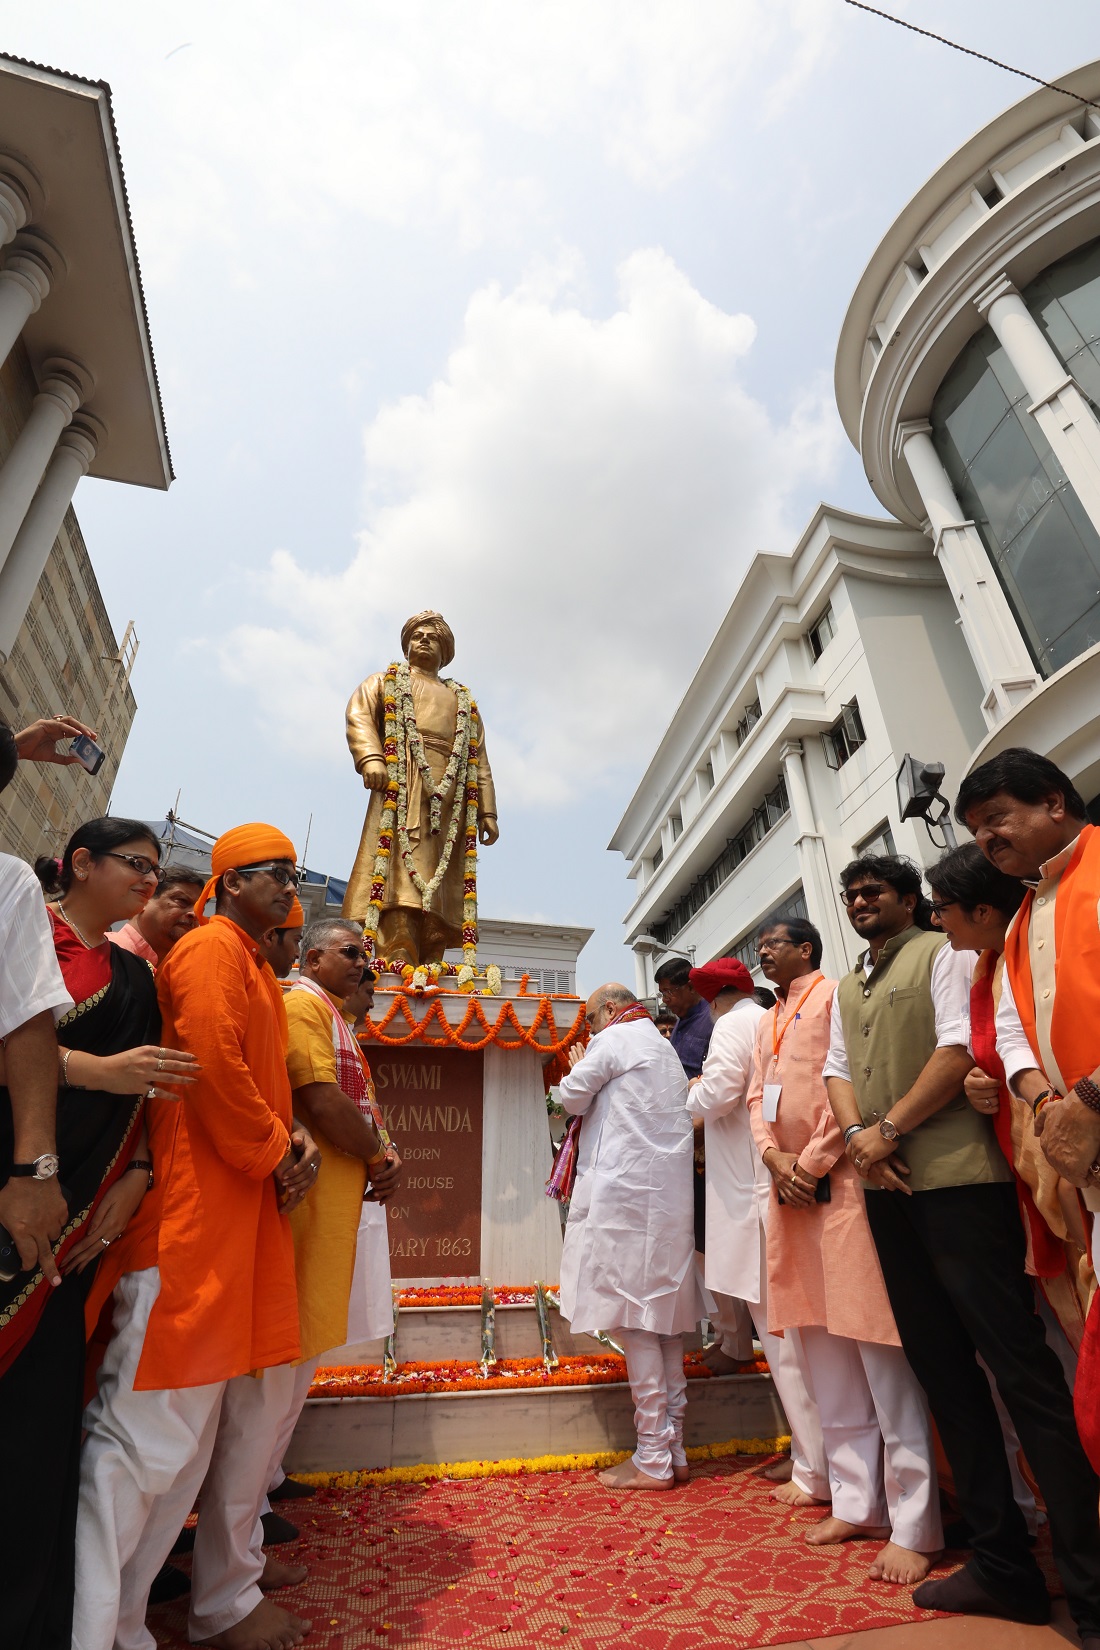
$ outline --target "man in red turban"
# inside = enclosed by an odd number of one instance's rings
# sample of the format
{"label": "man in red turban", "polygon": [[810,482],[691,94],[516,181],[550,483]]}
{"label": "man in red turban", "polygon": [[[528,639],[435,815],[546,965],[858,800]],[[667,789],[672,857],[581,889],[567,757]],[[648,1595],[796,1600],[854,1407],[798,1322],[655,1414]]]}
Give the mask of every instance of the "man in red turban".
{"label": "man in red turban", "polygon": [[[249,1447],[238,1451],[232,1482],[206,1483],[224,1516],[252,1526],[268,1482],[264,1426],[274,1431],[286,1407],[279,1379],[251,1373],[282,1370],[300,1355],[292,1236],[287,1214],[312,1185],[319,1158],[310,1136],[294,1127],[286,1063],[287,1025],[281,990],[260,949],[263,935],[288,921],[297,882],[295,845],[273,826],[252,823],[228,832],[214,844],[211,877],[194,907],[199,926],[180,940],[157,972],[164,1046],[192,1050],[202,1072],[181,1103],[151,1099],[147,1117],[156,1184],[123,1238],[122,1275],[113,1297],[114,1331],[87,1414],[78,1527],[76,1650],[153,1647],[143,1621],[150,1584],[168,1555],[207,1471],[228,1391],[242,1381],[257,1389]],[[224,1542],[202,1550],[196,1541],[190,1637],[223,1646],[299,1643],[308,1627],[259,1593],[259,1575],[226,1575]]]}

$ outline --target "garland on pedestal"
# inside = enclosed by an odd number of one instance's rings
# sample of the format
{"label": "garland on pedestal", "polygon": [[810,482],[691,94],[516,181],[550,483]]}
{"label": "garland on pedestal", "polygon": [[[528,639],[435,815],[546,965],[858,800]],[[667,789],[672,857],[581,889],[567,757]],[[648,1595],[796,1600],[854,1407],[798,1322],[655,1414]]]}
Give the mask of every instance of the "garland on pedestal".
{"label": "garland on pedestal", "polygon": [[[404,867],[428,912],[448,869],[464,812],[463,908],[461,934],[463,963],[457,971],[458,989],[471,989],[476,974],[477,922],[476,874],[478,815],[478,767],[480,752],[480,716],[467,687],[449,678],[440,678],[457,696],[455,739],[441,781],[435,782],[415,716],[409,664],[404,660],[391,663],[383,678],[383,751],[387,774],[364,933],[368,954],[373,954],[395,837]],[[408,790],[407,753],[412,755],[429,804],[429,835],[439,835],[443,826],[443,803],[449,791],[454,793],[443,848],[434,874],[426,883],[415,866],[408,831]]]}

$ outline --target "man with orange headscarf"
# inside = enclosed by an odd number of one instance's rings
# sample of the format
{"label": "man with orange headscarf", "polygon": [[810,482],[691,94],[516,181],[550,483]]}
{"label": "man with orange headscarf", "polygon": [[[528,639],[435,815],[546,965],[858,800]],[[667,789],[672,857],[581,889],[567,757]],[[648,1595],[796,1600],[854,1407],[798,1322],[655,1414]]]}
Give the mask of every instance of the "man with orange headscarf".
{"label": "man with orange headscarf", "polygon": [[[264,1479],[269,1457],[260,1434],[286,1411],[279,1380],[249,1373],[288,1367],[300,1354],[292,1235],[286,1215],[311,1186],[320,1159],[307,1133],[294,1128],[286,1063],[287,1024],[280,988],[259,947],[264,934],[287,922],[297,880],[294,845],[275,827],[253,823],[228,832],[213,845],[211,877],[194,908],[200,926],[181,940],[157,972],[164,1046],[192,1049],[203,1069],[183,1103],[150,1101],[148,1117],[156,1184],[121,1243],[123,1273],[114,1293],[114,1331],[88,1411],[78,1526],[76,1650],[153,1650],[144,1619],[149,1587],[174,1542],[207,1472],[228,1388],[244,1379],[254,1386],[254,1449],[238,1452],[239,1480],[212,1489],[250,1529],[267,1481],[251,1486],[248,1473]],[[231,1650],[275,1642],[287,1646],[300,1642],[309,1626],[261,1597],[257,1574],[228,1589],[219,1553],[207,1558],[196,1543],[190,1634]],[[223,1601],[220,1620],[207,1608],[215,1597]],[[213,895],[216,915],[207,922],[204,909]]]}

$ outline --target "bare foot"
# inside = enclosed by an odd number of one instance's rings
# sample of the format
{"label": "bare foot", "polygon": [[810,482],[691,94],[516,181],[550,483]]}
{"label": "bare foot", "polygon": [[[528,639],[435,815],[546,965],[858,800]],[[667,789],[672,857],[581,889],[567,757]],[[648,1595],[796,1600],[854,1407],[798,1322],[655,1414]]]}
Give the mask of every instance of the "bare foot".
{"label": "bare foot", "polygon": [[290,1650],[304,1641],[312,1624],[292,1614],[266,1598],[241,1621],[225,1631],[202,1642],[219,1650]]}
{"label": "bare foot", "polygon": [[819,1545],[839,1544],[850,1540],[881,1539],[890,1535],[889,1527],[865,1526],[856,1525],[831,1515],[817,1523],[806,1534],[805,1539],[809,1544]]}
{"label": "bare foot", "polygon": [[785,1483],[791,1480],[793,1472],[793,1465],[790,1455],[780,1457],[761,1469],[757,1475],[770,1482],[777,1483]]}
{"label": "bare foot", "polygon": [[644,1490],[668,1490],[673,1487],[675,1480],[671,1474],[665,1479],[658,1478],[642,1471],[635,1466],[632,1459],[628,1458],[624,1462],[599,1472],[598,1477],[600,1482],[609,1489]]}
{"label": "bare foot", "polygon": [[927,1554],[907,1549],[889,1541],[877,1556],[868,1573],[870,1578],[896,1584],[911,1586],[924,1580],[935,1562],[942,1556],[942,1552]]}
{"label": "bare foot", "polygon": [[265,1566],[258,1585],[266,1592],[300,1584],[308,1576],[308,1567],[302,1564],[294,1564],[283,1561],[275,1553],[268,1551],[265,1555]]}
{"label": "bare foot", "polygon": [[829,1501],[824,1498],[816,1498],[796,1484],[793,1479],[787,1483],[781,1484],[770,1492],[770,1498],[780,1503],[794,1507],[829,1505]]}
{"label": "bare foot", "polygon": [[703,1354],[702,1360],[713,1373],[719,1375],[725,1375],[734,1373],[740,1368],[740,1362],[723,1351],[720,1345],[716,1344]]}
{"label": "bare foot", "polygon": [[673,1462],[673,1478],[675,1483],[680,1484],[688,1482],[690,1478],[690,1468],[689,1464],[686,1460],[681,1463]]}

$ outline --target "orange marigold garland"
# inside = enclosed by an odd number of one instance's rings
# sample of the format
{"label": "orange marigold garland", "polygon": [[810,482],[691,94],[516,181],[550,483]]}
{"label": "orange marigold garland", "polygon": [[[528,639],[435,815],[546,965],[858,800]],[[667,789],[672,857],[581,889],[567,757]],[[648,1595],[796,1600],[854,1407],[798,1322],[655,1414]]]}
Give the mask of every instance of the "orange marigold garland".
{"label": "orange marigold garland", "polygon": [[[627,1381],[625,1359],[611,1354],[560,1357],[556,1367],[547,1369],[542,1359],[498,1359],[491,1374],[483,1375],[477,1360],[443,1360],[399,1364],[396,1374],[387,1380],[380,1365],[322,1366],[315,1372],[311,1397],[366,1397],[391,1398],[416,1395],[470,1391],[621,1384]],[[714,1375],[698,1353],[688,1353],[684,1360],[687,1379],[712,1379]],[[739,1366],[738,1374],[767,1374],[768,1365],[761,1357]]]}
{"label": "orange marigold garland", "polygon": [[[503,1000],[496,1022],[491,1026],[478,997],[472,995],[458,1027],[449,1025],[442,1002],[438,997],[431,999],[423,1019],[418,1022],[411,1013],[405,993],[397,993],[380,1021],[365,1021],[358,1034],[365,1048],[374,1042],[390,1048],[416,1045],[443,1047],[448,1046],[476,1051],[491,1045],[512,1049],[528,1046],[545,1055],[558,1054],[581,1036],[584,1024],[584,1005],[575,998],[564,999],[576,1008],[568,1029],[561,1034],[554,1018],[552,1003],[555,999],[543,996],[531,1025],[525,1028],[520,1023],[509,1000]],[[399,1016],[403,1019],[408,1030],[405,1035],[389,1036],[389,1028]],[[480,1034],[466,1035],[474,1024],[480,1025]],[[545,1028],[548,1041],[540,1041],[538,1033]],[[433,1025],[438,1028],[439,1035],[431,1034]]]}

